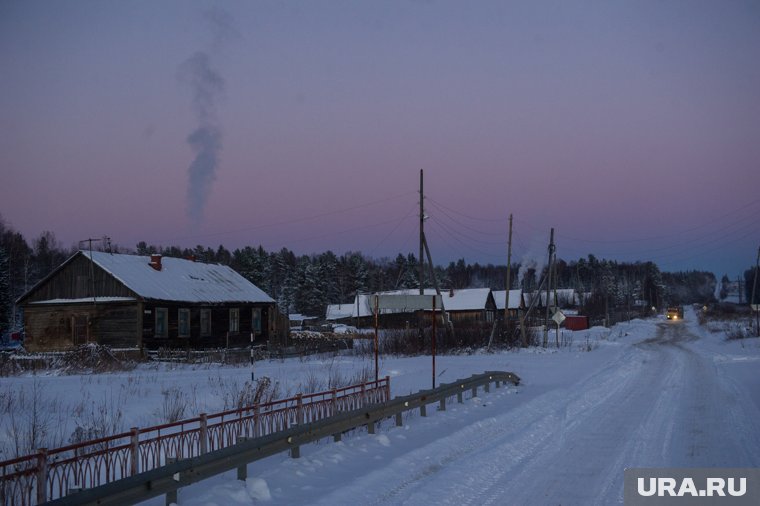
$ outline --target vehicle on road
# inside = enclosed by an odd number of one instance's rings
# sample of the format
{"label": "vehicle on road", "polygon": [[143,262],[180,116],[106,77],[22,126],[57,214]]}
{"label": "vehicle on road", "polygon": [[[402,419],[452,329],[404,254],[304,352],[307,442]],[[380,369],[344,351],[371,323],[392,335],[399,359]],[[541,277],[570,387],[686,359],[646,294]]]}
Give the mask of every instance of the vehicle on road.
{"label": "vehicle on road", "polygon": [[668,320],[683,320],[683,307],[679,306],[672,306],[667,308],[666,316]]}

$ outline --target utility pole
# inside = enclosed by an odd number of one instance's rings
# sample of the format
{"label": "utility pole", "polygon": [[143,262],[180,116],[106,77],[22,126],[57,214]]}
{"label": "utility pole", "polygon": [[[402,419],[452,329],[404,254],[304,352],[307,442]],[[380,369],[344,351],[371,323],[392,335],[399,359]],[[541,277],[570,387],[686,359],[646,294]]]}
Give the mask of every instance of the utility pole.
{"label": "utility pole", "polygon": [[419,213],[419,295],[424,295],[424,262],[423,257],[424,227],[424,197],[423,174],[423,169],[420,169],[420,185],[419,194],[420,198],[419,203],[420,208]]}
{"label": "utility pole", "polygon": [[[418,259],[419,263],[419,295],[424,295],[424,262],[423,258],[424,231],[424,174],[423,169],[420,169],[419,200],[419,255]],[[424,320],[421,316],[418,320],[418,336],[419,346],[421,350],[424,348]]]}
{"label": "utility pole", "polygon": [[760,247],[759,247],[756,261],[756,265],[754,274],[752,294],[750,302],[750,309],[755,309],[756,319],[756,336],[760,338],[760,304],[757,303],[756,297],[757,284],[758,272],[760,269]]}
{"label": "utility pole", "polygon": [[423,242],[428,261],[430,272],[430,276],[434,286],[436,293],[441,299],[441,307],[442,317],[447,337],[451,337],[452,333],[452,326],[445,309],[445,305],[443,297],[435,275],[432,258],[428,245],[423,234]]}
{"label": "utility pole", "polygon": [[[543,345],[545,348],[548,344],[548,332],[549,310],[549,300],[551,291],[553,263],[553,257],[555,249],[554,240],[554,228],[551,228],[550,237],[550,243],[548,249],[549,255],[549,261],[547,271],[548,283],[546,287],[545,310],[545,321],[543,337]],[[540,298],[540,291],[538,295]]]}
{"label": "utility pole", "polygon": [[507,259],[506,284],[505,307],[504,315],[505,333],[508,340],[510,337],[509,312],[509,299],[511,284],[511,262],[512,240],[512,234],[513,218],[510,212],[509,219],[508,246]]}

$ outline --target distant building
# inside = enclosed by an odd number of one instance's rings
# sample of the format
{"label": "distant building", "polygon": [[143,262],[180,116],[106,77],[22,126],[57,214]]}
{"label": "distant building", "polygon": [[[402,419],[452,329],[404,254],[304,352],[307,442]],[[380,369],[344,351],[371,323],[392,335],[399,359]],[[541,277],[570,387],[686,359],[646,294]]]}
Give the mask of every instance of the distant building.
{"label": "distant building", "polygon": [[275,346],[284,345],[288,330],[287,319],[280,315],[272,298],[229,267],[155,255],[142,256],[79,251],[18,299],[17,304],[23,308],[26,337],[24,346],[31,351],[59,350],[90,342],[120,348],[207,348],[248,345],[253,332],[255,342]]}
{"label": "distant building", "polygon": [[[479,288],[477,289],[442,290],[442,299],[444,308],[453,322],[493,322],[497,308],[490,288]],[[373,324],[375,311],[374,306],[374,294],[358,294],[352,304],[328,305],[327,320],[346,322],[357,321],[364,326]],[[388,327],[401,327],[413,323],[410,317],[415,317],[417,310],[397,310],[381,309],[379,316],[381,324]],[[420,293],[417,289],[408,289],[392,291],[380,292],[381,295],[416,295]],[[424,295],[433,295],[437,292],[433,289],[424,289]]]}
{"label": "distant building", "polygon": [[353,303],[345,303],[343,304],[332,304],[327,306],[326,315],[325,319],[329,322],[348,321],[352,316],[354,311],[354,307]]}

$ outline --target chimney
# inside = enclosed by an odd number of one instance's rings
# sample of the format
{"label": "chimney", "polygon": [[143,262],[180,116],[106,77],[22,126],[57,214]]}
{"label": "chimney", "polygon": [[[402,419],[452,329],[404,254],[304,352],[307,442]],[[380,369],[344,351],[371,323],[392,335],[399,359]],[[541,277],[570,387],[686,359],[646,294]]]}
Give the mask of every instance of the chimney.
{"label": "chimney", "polygon": [[162,269],[162,255],[160,254],[151,254],[151,259],[149,265],[154,269],[157,271],[161,271]]}
{"label": "chimney", "polygon": [[454,290],[452,287],[449,292],[449,297],[453,297],[454,295]]}

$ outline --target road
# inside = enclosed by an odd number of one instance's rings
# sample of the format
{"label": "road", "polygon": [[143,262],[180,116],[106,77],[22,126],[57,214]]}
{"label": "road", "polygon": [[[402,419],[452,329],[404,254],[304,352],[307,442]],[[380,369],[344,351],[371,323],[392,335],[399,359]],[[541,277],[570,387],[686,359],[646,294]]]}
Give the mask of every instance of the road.
{"label": "road", "polygon": [[656,335],[628,346],[611,360],[578,381],[536,396],[521,406],[511,408],[411,450],[382,465],[370,464],[363,473],[355,472],[351,484],[315,500],[315,504],[344,504],[360,502],[367,504],[447,504],[452,505],[525,504],[570,505],[623,503],[623,469],[630,467],[756,467],[760,465],[760,440],[758,436],[758,406],[751,401],[749,391],[721,373],[711,353],[698,345],[700,339],[682,322],[664,322],[656,324]]}

